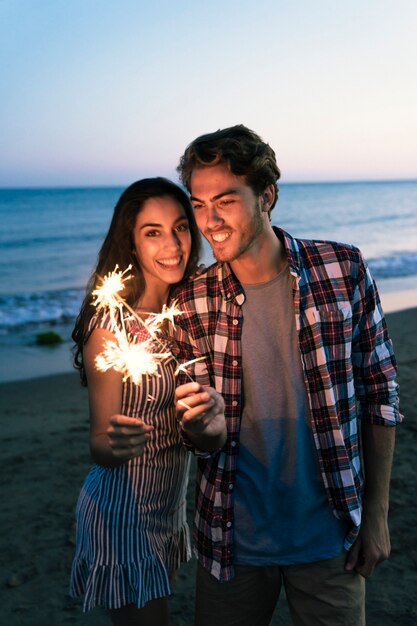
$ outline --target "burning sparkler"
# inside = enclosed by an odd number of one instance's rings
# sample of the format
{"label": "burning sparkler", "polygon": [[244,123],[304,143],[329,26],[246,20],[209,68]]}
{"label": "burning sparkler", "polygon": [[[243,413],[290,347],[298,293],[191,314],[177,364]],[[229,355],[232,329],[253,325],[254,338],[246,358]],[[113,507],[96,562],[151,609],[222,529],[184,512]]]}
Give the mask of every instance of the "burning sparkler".
{"label": "burning sparkler", "polygon": [[[107,340],[104,344],[104,350],[95,359],[96,368],[100,371],[106,371],[111,368],[123,374],[123,381],[131,378],[134,384],[140,384],[143,375],[158,375],[158,367],[163,361],[174,357],[166,348],[164,342],[159,339],[158,335],[165,320],[169,320],[175,329],[174,317],[182,314],[175,301],[170,307],[164,305],[161,313],[151,315],[144,321],[124,300],[120,294],[124,289],[124,284],[132,275],[124,276],[131,270],[132,266],[123,271],[118,271],[117,264],[114,271],[106,275],[102,280],[102,285],[92,292],[94,298],[93,305],[100,311],[108,310],[112,328],[117,341]],[[129,312],[127,319],[136,319],[148,332],[150,338],[139,342],[126,331],[123,308]],[[203,358],[202,357],[177,366],[175,377],[181,371],[185,372],[191,379],[186,369],[188,365]],[[155,351],[155,344],[159,345],[164,351]],[[116,311],[119,311],[119,324],[116,318]]]}
{"label": "burning sparkler", "polygon": [[175,324],[174,317],[184,314],[177,306],[176,300],[175,300],[169,308],[165,303],[160,314],[152,314],[147,327],[155,332],[159,331],[161,326],[165,320],[170,321],[175,330]]}
{"label": "burning sparkler", "polygon": [[127,336],[118,338],[118,342],[107,340],[104,345],[104,351],[96,357],[96,366],[101,371],[106,371],[111,368],[123,374],[123,382],[130,378],[134,384],[140,384],[143,375],[157,375],[158,363],[172,356],[169,352],[165,353],[154,352],[152,339],[138,343],[128,340]]}
{"label": "burning sparkler", "polygon": [[132,265],[129,265],[125,271],[118,272],[118,265],[116,265],[114,272],[109,272],[102,280],[102,285],[93,291],[92,294],[95,299],[92,304],[97,308],[98,311],[108,308],[111,311],[118,307],[119,303],[121,302],[121,298],[118,294],[123,290],[125,281],[130,279],[133,275],[128,275],[123,279],[124,275],[132,269]]}

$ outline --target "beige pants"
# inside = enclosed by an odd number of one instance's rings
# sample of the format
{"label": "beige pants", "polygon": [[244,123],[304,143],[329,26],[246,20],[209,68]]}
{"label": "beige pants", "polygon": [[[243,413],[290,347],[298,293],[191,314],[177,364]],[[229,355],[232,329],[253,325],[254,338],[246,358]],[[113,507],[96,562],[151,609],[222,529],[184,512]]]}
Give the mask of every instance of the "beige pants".
{"label": "beige pants", "polygon": [[197,573],[196,607],[195,626],[269,626],[283,583],[294,626],[365,626],[365,579],[358,574],[345,572],[344,566],[346,554],[338,557],[305,565],[255,567],[239,566],[235,568],[235,577],[231,582],[220,583],[199,565]]}

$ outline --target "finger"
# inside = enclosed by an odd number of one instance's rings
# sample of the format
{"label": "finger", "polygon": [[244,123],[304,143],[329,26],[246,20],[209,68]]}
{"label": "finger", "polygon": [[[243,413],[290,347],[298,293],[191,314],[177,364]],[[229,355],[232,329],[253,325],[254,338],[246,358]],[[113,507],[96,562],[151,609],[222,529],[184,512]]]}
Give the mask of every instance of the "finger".
{"label": "finger", "polygon": [[109,436],[109,444],[112,449],[123,449],[130,450],[139,445],[145,445],[150,438],[150,434],[144,433],[143,435],[126,437],[122,438]]}
{"label": "finger", "polygon": [[128,425],[112,424],[111,423],[106,432],[111,433],[109,432],[115,433],[116,436],[126,436],[135,435],[151,431],[155,428],[151,425],[140,421],[136,423],[132,423]]}
{"label": "finger", "polygon": [[372,575],[373,572],[375,568],[375,563],[368,560],[364,557],[362,557],[364,556],[360,557],[356,566],[355,569],[356,572],[365,578],[367,578]]}
{"label": "finger", "polygon": [[207,422],[204,418],[198,421],[183,421],[181,422],[181,426],[184,430],[194,434],[199,434],[205,431],[207,427],[209,422]]}
{"label": "finger", "polygon": [[134,417],[123,415],[111,415],[109,422],[110,424],[116,427],[128,427],[137,428],[146,424],[140,417]]}
{"label": "finger", "polygon": [[188,410],[184,411],[181,417],[182,420],[188,422],[199,421],[203,419],[207,419],[207,421],[211,421],[219,412],[218,407],[216,407],[212,400],[208,400],[210,401],[204,403],[200,403],[193,407],[191,402]]}
{"label": "finger", "polygon": [[181,399],[177,399],[176,404],[189,410],[204,404],[210,404],[211,407],[214,404],[215,400],[214,398],[211,398],[210,394],[206,391],[202,391],[201,393],[191,394]]}
{"label": "finger", "polygon": [[175,391],[175,397],[177,401],[185,398],[190,395],[194,395],[203,389],[199,383],[191,382],[178,386]]}
{"label": "finger", "polygon": [[113,457],[120,459],[129,460],[137,457],[143,455],[145,448],[145,444],[138,446],[131,449],[124,449],[118,448],[113,450]]}
{"label": "finger", "polygon": [[345,563],[345,570],[349,571],[353,571],[357,567],[359,559],[359,555],[361,546],[358,540],[348,552]]}
{"label": "finger", "polygon": [[372,545],[367,550],[362,552],[359,556],[358,562],[356,567],[356,571],[365,577],[371,576],[375,568],[389,556],[389,552],[383,552],[379,549],[374,550]]}
{"label": "finger", "polygon": [[193,418],[200,413],[206,411],[214,405],[207,393],[203,392],[204,393],[187,396],[186,399],[181,399],[176,401],[176,405],[177,419],[180,421],[184,419],[184,415],[188,419]]}

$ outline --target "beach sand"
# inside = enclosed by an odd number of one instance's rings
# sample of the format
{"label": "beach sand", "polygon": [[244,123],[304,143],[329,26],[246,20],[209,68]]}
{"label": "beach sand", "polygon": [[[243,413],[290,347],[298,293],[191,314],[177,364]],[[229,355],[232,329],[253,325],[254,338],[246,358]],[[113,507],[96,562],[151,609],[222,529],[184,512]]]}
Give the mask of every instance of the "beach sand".
{"label": "beach sand", "polygon": [[[68,581],[74,546],[74,509],[80,487],[89,468],[87,391],[80,387],[77,374],[71,373],[0,385],[1,426],[3,434],[1,450],[1,496],[2,506],[0,542],[1,582],[0,591],[1,623],[8,626],[54,626],[75,625],[96,626],[109,623],[101,608],[84,615],[80,609],[81,602],[71,600],[68,595]],[[390,521],[392,548],[391,559],[379,566],[367,585],[367,626],[415,626],[417,622],[417,522],[416,516],[417,484],[414,471],[417,446],[417,420],[415,406],[417,382],[417,308],[388,314],[387,318],[399,365],[399,378],[401,389],[401,409],[406,419],[397,431],[397,441],[391,487]],[[172,626],[192,626],[195,560],[181,568],[177,576],[171,601]],[[281,597],[273,622],[274,626],[290,625],[285,599]],[[189,512],[191,521],[193,501],[193,476],[191,476],[189,492]]]}

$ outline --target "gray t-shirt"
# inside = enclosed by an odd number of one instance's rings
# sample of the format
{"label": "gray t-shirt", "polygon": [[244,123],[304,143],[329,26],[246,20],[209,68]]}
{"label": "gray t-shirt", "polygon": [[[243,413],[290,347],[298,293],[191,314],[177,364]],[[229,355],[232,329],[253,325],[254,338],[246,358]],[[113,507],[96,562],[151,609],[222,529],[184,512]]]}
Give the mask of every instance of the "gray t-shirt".
{"label": "gray t-shirt", "polygon": [[243,307],[243,323],[242,346],[244,404],[241,427],[238,468],[234,496],[235,518],[234,557],[236,564],[257,565],[282,565],[312,562],[336,556],[342,552],[347,525],[332,514],[320,473],[317,454],[310,425],[310,414],[295,323],[292,292],[293,279],[287,266],[277,277],[266,283],[243,285],[246,295]]}

